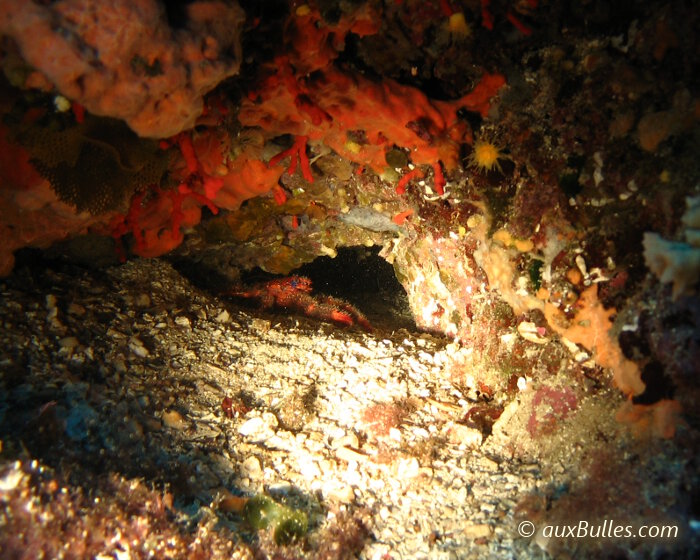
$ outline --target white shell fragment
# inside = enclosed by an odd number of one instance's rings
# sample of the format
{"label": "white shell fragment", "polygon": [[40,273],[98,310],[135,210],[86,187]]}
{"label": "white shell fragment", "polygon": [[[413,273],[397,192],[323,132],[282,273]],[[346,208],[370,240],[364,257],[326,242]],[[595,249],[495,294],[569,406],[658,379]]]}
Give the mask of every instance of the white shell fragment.
{"label": "white shell fragment", "polygon": [[524,340],[538,344],[545,344],[550,340],[542,334],[543,329],[539,328],[532,322],[524,321],[518,324],[517,330]]}

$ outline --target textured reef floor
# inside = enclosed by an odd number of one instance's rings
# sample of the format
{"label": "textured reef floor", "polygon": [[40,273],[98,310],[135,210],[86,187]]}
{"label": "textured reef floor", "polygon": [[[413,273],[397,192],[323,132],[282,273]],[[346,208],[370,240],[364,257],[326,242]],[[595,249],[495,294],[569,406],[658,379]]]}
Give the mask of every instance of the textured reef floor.
{"label": "textured reef floor", "polygon": [[[40,270],[21,265],[15,276],[1,283],[3,389],[0,408],[3,429],[0,499],[3,506],[0,548],[10,558],[31,558],[39,555],[102,558],[163,556],[212,558],[295,557],[315,558],[382,557],[484,558],[497,557],[542,558],[542,554],[651,557],[661,553],[692,559],[699,546],[687,489],[697,484],[695,433],[681,428],[673,440],[634,437],[613,415],[623,400],[618,391],[590,378],[582,395],[564,374],[519,387],[506,403],[454,377],[464,351],[448,339],[404,328],[379,327],[371,334],[308,319],[244,309],[195,287],[164,261],[140,260],[102,272],[45,262]],[[582,521],[592,524],[677,526],[680,534],[674,539],[580,539],[517,535],[524,520],[538,527],[574,525]],[[262,494],[304,518],[307,528],[281,541],[274,525],[264,529],[252,522],[240,502]],[[464,377],[478,379],[481,372],[472,370]]]}

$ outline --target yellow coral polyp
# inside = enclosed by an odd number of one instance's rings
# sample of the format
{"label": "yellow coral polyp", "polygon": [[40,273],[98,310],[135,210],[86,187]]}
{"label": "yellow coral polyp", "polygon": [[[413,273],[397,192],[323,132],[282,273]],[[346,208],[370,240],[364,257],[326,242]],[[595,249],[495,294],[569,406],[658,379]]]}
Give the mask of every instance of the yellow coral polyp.
{"label": "yellow coral polyp", "polygon": [[468,23],[466,22],[464,14],[461,12],[456,12],[449,17],[448,24],[448,28],[449,32],[457,36],[463,37],[467,37],[471,35],[471,29]]}
{"label": "yellow coral polyp", "polygon": [[345,144],[345,149],[346,149],[350,152],[356,154],[360,152],[362,148],[363,147],[359,144],[355,142],[351,141],[347,141]]}
{"label": "yellow coral polyp", "polygon": [[476,140],[474,144],[474,148],[468,159],[468,163],[469,167],[474,167],[484,171],[491,171],[495,169],[502,171],[499,160],[503,155],[498,147],[492,142],[485,140]]}

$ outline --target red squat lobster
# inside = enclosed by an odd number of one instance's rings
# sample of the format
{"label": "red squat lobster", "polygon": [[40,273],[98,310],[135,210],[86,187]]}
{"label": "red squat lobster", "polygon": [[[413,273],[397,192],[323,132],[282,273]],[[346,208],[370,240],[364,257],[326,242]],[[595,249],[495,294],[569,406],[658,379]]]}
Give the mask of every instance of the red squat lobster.
{"label": "red squat lobster", "polygon": [[349,303],[340,299],[324,295],[312,295],[312,283],[310,279],[302,276],[293,275],[289,277],[256,284],[248,288],[235,288],[225,291],[222,295],[238,298],[257,301],[259,306],[264,309],[281,308],[298,312],[307,316],[347,326],[358,325],[368,332],[372,332],[372,327],[367,319],[362,313]]}

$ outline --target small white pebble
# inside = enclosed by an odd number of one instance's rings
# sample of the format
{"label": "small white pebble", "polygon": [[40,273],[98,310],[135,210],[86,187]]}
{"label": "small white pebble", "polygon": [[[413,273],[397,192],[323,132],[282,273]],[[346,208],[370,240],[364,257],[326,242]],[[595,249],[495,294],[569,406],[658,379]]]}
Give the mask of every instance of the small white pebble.
{"label": "small white pebble", "polygon": [[70,303],[67,310],[68,314],[73,315],[80,316],[84,315],[86,311],[84,307],[78,304],[74,303]]}
{"label": "small white pebble", "polygon": [[331,446],[334,450],[340,447],[347,447],[356,449],[359,448],[359,439],[355,434],[351,432],[333,441]]}
{"label": "small white pebble", "polygon": [[354,491],[350,485],[332,481],[324,486],[322,490],[323,495],[328,499],[334,501],[345,504],[351,503],[355,497]]}
{"label": "small white pebble", "polygon": [[226,323],[230,320],[230,316],[227,310],[224,309],[216,316],[214,320],[218,323]]}
{"label": "small white pebble", "polygon": [[56,95],[53,100],[54,106],[57,111],[62,113],[68,111],[71,107],[71,101],[62,95]]}
{"label": "small white pebble", "polygon": [[0,491],[8,492],[15,489],[18,485],[22,478],[23,474],[21,470],[12,470],[4,477],[0,479]]}
{"label": "small white pebble", "polygon": [[265,424],[264,420],[260,417],[253,417],[248,420],[243,424],[239,427],[238,431],[240,435],[246,436],[250,436],[259,432],[263,430]]}
{"label": "small white pebble", "polygon": [[174,322],[178,325],[184,327],[189,327],[191,326],[189,318],[185,316],[179,316],[175,318]]}
{"label": "small white pebble", "polygon": [[404,480],[411,479],[417,477],[420,473],[420,466],[418,460],[414,457],[412,457],[407,459],[399,461],[396,470],[396,475],[399,480]]}
{"label": "small white pebble", "polygon": [[244,475],[252,479],[258,479],[262,474],[262,467],[260,462],[256,456],[251,456],[245,459],[241,465],[241,470]]}
{"label": "small white pebble", "polygon": [[307,480],[313,480],[318,478],[322,475],[317,462],[308,457],[304,459],[300,459],[299,463],[299,471],[302,476]]}
{"label": "small white pebble", "polygon": [[188,425],[186,420],[180,413],[175,410],[169,410],[162,413],[162,419],[165,426],[173,429],[180,430],[184,430]]}
{"label": "small white pebble", "polygon": [[70,337],[65,337],[59,340],[59,345],[62,349],[67,350],[72,350],[78,346],[79,342],[77,338],[72,336],[68,336]]}
{"label": "small white pebble", "polygon": [[136,337],[132,337],[129,342],[129,348],[132,352],[132,353],[141,358],[149,357],[149,353],[148,349],[144,347],[142,341]]}
{"label": "small white pebble", "polygon": [[417,438],[423,438],[427,439],[430,435],[430,433],[425,429],[421,427],[418,427],[413,429],[414,436]]}

